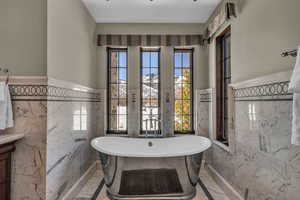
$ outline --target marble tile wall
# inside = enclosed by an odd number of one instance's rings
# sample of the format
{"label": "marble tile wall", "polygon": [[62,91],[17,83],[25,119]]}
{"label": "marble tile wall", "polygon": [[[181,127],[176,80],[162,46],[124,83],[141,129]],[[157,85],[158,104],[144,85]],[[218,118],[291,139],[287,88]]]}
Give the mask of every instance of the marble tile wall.
{"label": "marble tile wall", "polygon": [[[103,97],[104,92],[94,90],[73,84],[44,77],[11,77],[10,82],[10,90],[12,95],[15,126],[3,132],[9,134],[20,133],[24,134],[25,138],[19,141],[16,146],[16,150],[13,155],[12,174],[12,200],[31,200],[60,199],[72,186],[93,162],[96,158],[89,144],[91,139],[102,134],[104,127],[99,125],[103,115],[100,114],[104,112]],[[75,124],[78,109],[82,111],[81,117],[86,116],[87,120],[83,120],[83,130],[78,130],[78,123]]]}
{"label": "marble tile wall", "polygon": [[[29,78],[19,77],[10,77],[10,90],[12,97],[14,120],[14,127],[6,130],[0,133],[14,134],[16,133],[25,134],[24,138],[16,143],[16,150],[13,154],[12,165],[12,176],[11,195],[12,200],[22,200],[26,199],[35,200],[42,200],[46,199],[46,144],[47,122],[47,110],[46,91],[42,89],[47,85],[47,81],[46,77],[33,77]],[[42,88],[38,92],[34,88]],[[36,87],[31,87],[33,85]]]}
{"label": "marble tile wall", "polygon": [[52,101],[48,103],[48,122],[47,145],[47,199],[51,200],[60,199],[86,171],[96,159],[95,151],[91,148],[90,143],[91,140],[100,135],[96,128],[99,121],[99,117],[98,113],[99,109],[99,102],[64,102]]}
{"label": "marble tile wall", "polygon": [[[91,140],[101,134],[99,124],[101,117],[100,117],[104,110],[103,103],[103,95],[104,91],[98,91],[88,88],[84,88],[52,79],[49,83],[49,87],[56,88],[64,88],[63,93],[54,89],[53,94],[48,95],[47,108],[48,108],[47,117],[47,158],[46,173],[47,175],[46,200],[58,200],[62,198],[77,181],[96,160],[96,156],[95,152],[90,145]],[[76,88],[75,92],[72,88]]]}
{"label": "marble tile wall", "polygon": [[26,137],[16,143],[16,150],[13,154],[12,165],[12,186],[11,190],[12,200],[22,200],[26,199],[35,200],[41,200],[45,199],[46,183],[46,138],[47,116],[47,101],[13,101],[13,110],[15,122],[15,127],[4,131],[10,134],[18,133],[26,135],[24,136]]}
{"label": "marble tile wall", "polygon": [[140,89],[129,89],[128,92],[128,116],[130,116],[128,119],[128,135],[132,137],[138,137],[140,134],[140,97],[139,95]]}
{"label": "marble tile wall", "polygon": [[196,105],[196,125],[197,135],[203,136],[205,137],[209,137],[209,122],[210,116],[211,96],[211,90],[209,89],[207,90],[197,90],[196,93],[197,96],[196,97],[197,100]]}
{"label": "marble tile wall", "polygon": [[[245,84],[237,84],[234,91],[235,95],[235,152],[230,152],[225,150],[215,143],[208,153],[207,160],[210,165],[215,169],[247,200],[298,200],[300,188],[300,147],[291,145],[292,98],[292,96],[287,92],[288,81],[278,81],[274,80],[269,83],[263,83],[266,79],[262,77],[260,82],[257,78],[254,82],[249,81]],[[199,122],[207,123],[207,119],[203,119]],[[272,77],[278,77],[277,73],[276,75]],[[207,104],[202,103],[204,107]]]}
{"label": "marble tile wall", "polygon": [[[210,89],[206,89],[204,90],[197,90],[196,93],[196,118],[195,122],[196,128],[196,134],[204,137],[211,138],[210,133],[210,121],[211,115],[212,95],[212,90]],[[211,161],[212,153],[212,148],[209,148],[204,155],[204,160],[207,162]]]}

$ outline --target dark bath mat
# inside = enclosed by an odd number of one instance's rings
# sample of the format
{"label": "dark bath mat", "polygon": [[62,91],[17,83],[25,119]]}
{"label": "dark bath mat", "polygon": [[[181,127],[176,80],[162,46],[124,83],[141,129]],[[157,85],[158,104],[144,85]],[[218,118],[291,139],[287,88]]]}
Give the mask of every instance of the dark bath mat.
{"label": "dark bath mat", "polygon": [[144,170],[137,170],[123,171],[122,173],[120,189],[119,194],[122,195],[150,195],[169,194],[184,193],[178,177],[177,171],[174,169],[146,169]]}

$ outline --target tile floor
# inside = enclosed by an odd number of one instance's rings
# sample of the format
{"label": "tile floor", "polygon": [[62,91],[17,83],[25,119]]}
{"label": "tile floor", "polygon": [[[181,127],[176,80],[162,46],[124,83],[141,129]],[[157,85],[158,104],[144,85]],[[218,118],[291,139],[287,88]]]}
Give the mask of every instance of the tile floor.
{"label": "tile floor", "polygon": [[[72,200],[109,200],[109,199],[106,195],[106,190],[105,185],[98,196],[99,197],[93,198],[95,192],[99,186],[103,177],[102,172],[98,169],[82,189],[78,195]],[[229,200],[229,199],[222,190],[209,175],[205,168],[202,168],[200,174],[200,178],[204,184],[214,200]],[[197,196],[192,200],[212,200],[207,197],[205,193],[199,184],[197,186]]]}

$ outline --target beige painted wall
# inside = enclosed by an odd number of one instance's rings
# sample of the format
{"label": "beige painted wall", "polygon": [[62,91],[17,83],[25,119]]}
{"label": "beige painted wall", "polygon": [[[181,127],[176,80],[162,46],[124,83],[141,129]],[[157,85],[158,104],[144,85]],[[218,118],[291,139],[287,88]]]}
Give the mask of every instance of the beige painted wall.
{"label": "beige painted wall", "polygon": [[32,76],[35,75],[46,75],[46,25],[47,5],[46,0],[1,0],[0,3],[0,67],[8,68],[12,75]]}
{"label": "beige painted wall", "polygon": [[194,81],[196,88],[194,89],[207,89],[209,86],[209,75],[208,77],[209,72],[208,53],[207,48],[203,46],[199,46],[195,49],[194,56],[195,54],[194,61],[195,65],[194,66]]}
{"label": "beige painted wall", "polygon": [[97,34],[201,34],[203,29],[204,24],[156,24],[148,23],[150,24],[136,23],[119,24],[117,23],[98,23],[97,26]]}
{"label": "beige painted wall", "polygon": [[[240,16],[231,22],[232,34],[232,82],[234,83],[264,75],[286,70],[294,68],[295,59],[290,57],[284,58],[280,56],[281,52],[287,49],[294,49],[300,45],[300,24],[299,22],[300,14],[299,10],[300,6],[300,0],[241,0],[241,11]],[[210,84],[211,88],[214,86],[215,50],[215,43],[212,43],[209,47]]]}
{"label": "beige painted wall", "polygon": [[97,87],[97,80],[96,51],[96,47],[95,32],[96,24],[81,1],[82,0],[49,0],[48,3],[48,76],[58,79],[69,81],[91,87]]}

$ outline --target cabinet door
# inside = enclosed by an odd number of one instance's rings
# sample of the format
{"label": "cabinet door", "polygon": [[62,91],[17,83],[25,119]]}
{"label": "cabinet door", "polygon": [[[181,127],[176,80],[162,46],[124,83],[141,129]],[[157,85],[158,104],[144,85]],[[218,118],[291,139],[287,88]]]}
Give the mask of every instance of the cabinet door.
{"label": "cabinet door", "polygon": [[6,172],[7,168],[6,170],[7,166],[7,161],[8,160],[4,159],[4,155],[0,155],[0,184],[4,182],[5,180],[6,182],[7,176]]}
{"label": "cabinet door", "polygon": [[9,192],[8,194],[9,190],[7,187],[7,184],[0,184],[0,199],[3,200],[9,200]]}
{"label": "cabinet door", "polygon": [[11,160],[10,153],[3,153],[5,154],[0,154],[0,200],[9,200],[10,198],[10,182],[11,164]]}

